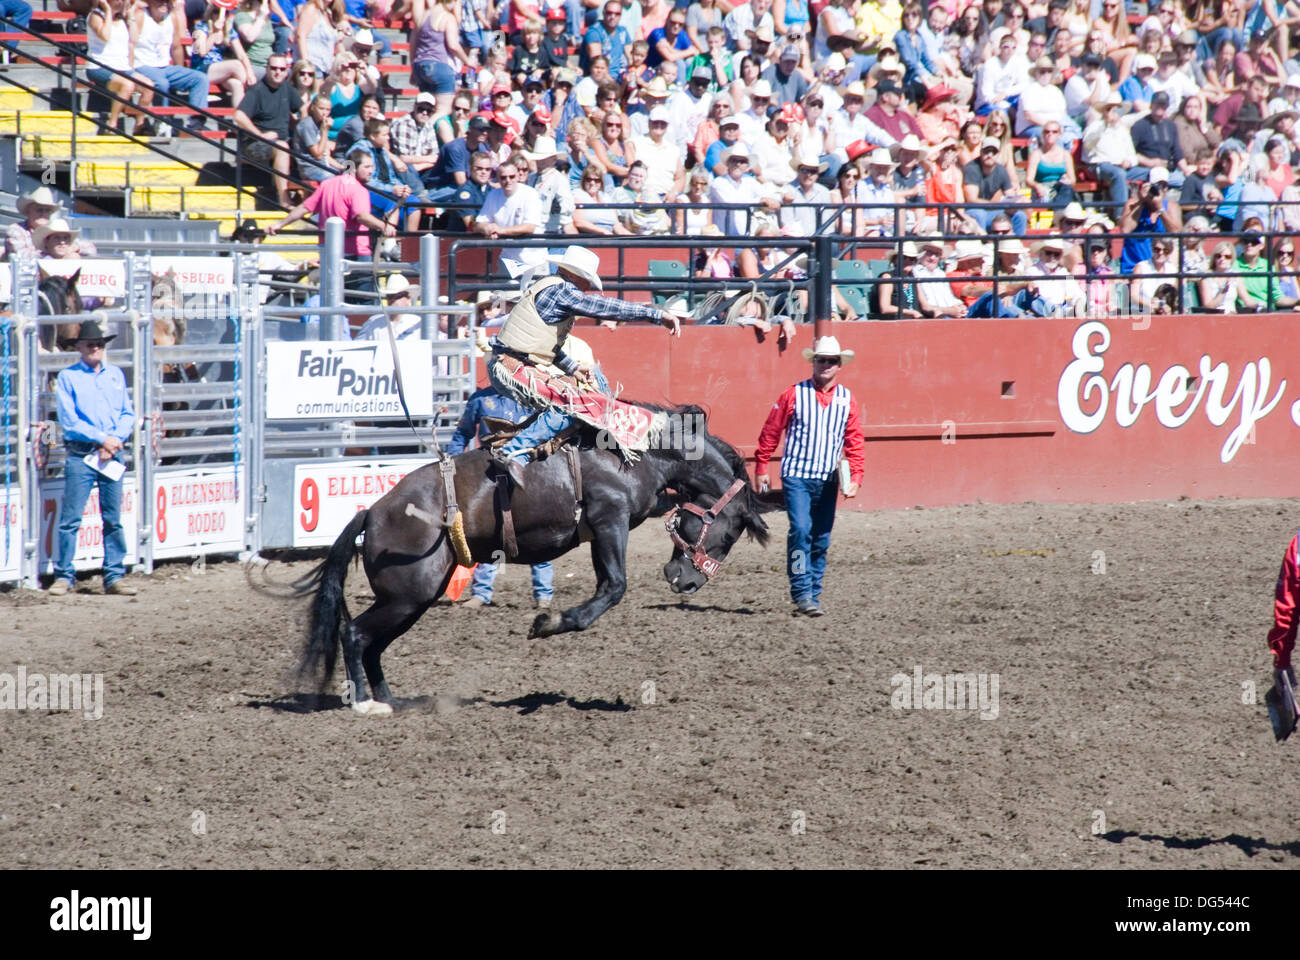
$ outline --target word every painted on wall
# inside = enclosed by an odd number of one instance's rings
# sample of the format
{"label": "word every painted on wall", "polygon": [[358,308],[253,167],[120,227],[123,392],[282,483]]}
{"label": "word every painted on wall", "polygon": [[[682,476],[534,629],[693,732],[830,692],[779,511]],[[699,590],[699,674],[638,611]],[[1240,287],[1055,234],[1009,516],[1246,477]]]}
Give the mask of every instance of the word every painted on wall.
{"label": "word every painted on wall", "polygon": [[[1116,424],[1125,428],[1135,425],[1147,405],[1154,403],[1156,420],[1171,430],[1183,426],[1200,408],[1213,427],[1223,427],[1235,414],[1236,422],[1220,449],[1220,461],[1228,464],[1251,435],[1255,424],[1273,411],[1284,395],[1287,380],[1282,379],[1269,400],[1272,369],[1268,356],[1247,362],[1229,399],[1225,403],[1233,376],[1226,361],[1215,364],[1207,353],[1199,358],[1196,374],[1181,364],[1169,365],[1151,390],[1152,370],[1148,364],[1127,362],[1118,367],[1109,381],[1102,375],[1112,335],[1106,325],[1099,321],[1088,321],[1077,327],[1072,339],[1073,359],[1065,368],[1058,382],[1058,407],[1063,424],[1076,433],[1089,434],[1101,427],[1111,406]],[[1291,420],[1300,426],[1300,400],[1291,406]],[[1095,406],[1091,412],[1084,412],[1083,405]]]}

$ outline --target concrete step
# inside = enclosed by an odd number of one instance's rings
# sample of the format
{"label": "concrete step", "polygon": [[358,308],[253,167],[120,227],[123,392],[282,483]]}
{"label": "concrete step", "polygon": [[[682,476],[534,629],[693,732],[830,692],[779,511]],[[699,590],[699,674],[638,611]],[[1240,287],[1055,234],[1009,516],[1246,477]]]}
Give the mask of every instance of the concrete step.
{"label": "concrete step", "polygon": [[[148,156],[151,152],[148,146],[118,135],[88,136],[79,134],[76,138],[78,160],[97,158]],[[70,135],[37,135],[24,138],[24,150],[28,155],[42,159],[71,160],[73,139]]]}

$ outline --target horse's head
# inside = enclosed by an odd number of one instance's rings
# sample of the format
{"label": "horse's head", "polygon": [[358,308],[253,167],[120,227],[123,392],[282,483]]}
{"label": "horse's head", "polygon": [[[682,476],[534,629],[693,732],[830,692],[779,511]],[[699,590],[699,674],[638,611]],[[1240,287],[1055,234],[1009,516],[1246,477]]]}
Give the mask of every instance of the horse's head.
{"label": "horse's head", "polygon": [[[38,315],[49,316],[66,316],[84,313],[82,301],[76,285],[81,271],[79,267],[73,274],[67,277],[43,274],[39,282],[37,299]],[[80,325],[74,322],[62,324],[56,327],[43,327],[41,333],[41,343],[47,349],[53,349],[56,344],[62,348],[65,343],[75,337]]]}
{"label": "horse's head", "polygon": [[702,495],[682,503],[669,514],[666,524],[674,544],[673,554],[664,568],[665,578],[675,593],[690,594],[704,586],[719,569],[742,534],[747,534],[765,547],[768,540],[768,529],[762,515],[763,508],[750,486],[743,462],[733,449],[714,438],[710,438],[712,449],[722,454],[733,479],[721,497]]}

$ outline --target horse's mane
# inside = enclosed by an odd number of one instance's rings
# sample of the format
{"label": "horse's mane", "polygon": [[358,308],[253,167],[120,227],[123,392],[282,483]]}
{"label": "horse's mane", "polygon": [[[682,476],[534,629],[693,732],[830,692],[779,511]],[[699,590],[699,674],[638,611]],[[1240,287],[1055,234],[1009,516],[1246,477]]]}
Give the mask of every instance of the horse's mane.
{"label": "horse's mane", "polygon": [[698,416],[705,425],[704,438],[730,467],[733,479],[744,480],[744,485],[735,498],[742,505],[744,513],[744,527],[747,534],[765,547],[769,537],[768,527],[762,517],[765,507],[753,490],[745,461],[736,449],[724,440],[710,432],[707,427],[708,412],[697,404],[670,405],[624,400],[639,407],[655,412],[684,416]]}

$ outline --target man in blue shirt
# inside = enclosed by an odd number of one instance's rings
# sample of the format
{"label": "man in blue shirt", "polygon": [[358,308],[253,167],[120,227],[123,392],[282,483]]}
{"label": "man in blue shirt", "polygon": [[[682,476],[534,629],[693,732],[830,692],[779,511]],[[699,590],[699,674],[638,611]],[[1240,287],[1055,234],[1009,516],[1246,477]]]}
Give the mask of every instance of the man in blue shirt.
{"label": "man in blue shirt", "polygon": [[1133,73],[1120,86],[1118,92],[1124,101],[1134,104],[1136,108],[1149,103],[1156,92],[1150,82],[1157,69],[1157,63],[1150,54],[1137,54],[1133,61]]}
{"label": "man in blue shirt", "polygon": [[[453,456],[462,453],[477,439],[480,443],[492,432],[484,422],[485,416],[518,424],[530,418],[534,413],[513,399],[500,395],[493,386],[488,386],[475,392],[469,399],[457,428],[446,448],[446,455]],[[495,581],[502,563],[477,563],[472,581],[471,596],[462,606],[468,609],[478,609],[491,604]],[[531,565],[532,586],[535,606],[540,609],[549,609],[553,596],[553,568],[550,562]]]}
{"label": "man in blue shirt", "polygon": [[439,150],[437,162],[420,176],[430,193],[430,202],[436,204],[450,202],[470,178],[471,156],[477,153],[488,153],[487,136],[490,124],[488,120],[480,115],[470,119],[465,137],[452,140]]}
{"label": "man in blue shirt", "polygon": [[[82,323],[75,344],[82,359],[59,373],[56,385],[58,415],[66,447],[65,481],[54,564],[54,580],[48,591],[50,596],[62,596],[75,587],[74,555],[83,512],[92,488],[98,485],[105,551],[103,578],[106,594],[133,596],[137,588],[124,582],[126,543],[121,521],[122,482],[101,471],[114,468],[110,462],[121,463],[122,451],[133,430],[134,410],[122,370],[105,362],[105,348],[110,339],[96,321]],[[87,464],[84,458],[94,454],[97,467]]]}
{"label": "man in blue shirt", "polygon": [[622,75],[627,61],[627,51],[633,41],[627,30],[620,23],[623,8],[620,0],[608,0],[603,9],[601,22],[592,26],[583,37],[581,64],[582,70],[586,73],[592,58],[602,55],[608,59],[611,76],[618,77]]}

